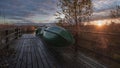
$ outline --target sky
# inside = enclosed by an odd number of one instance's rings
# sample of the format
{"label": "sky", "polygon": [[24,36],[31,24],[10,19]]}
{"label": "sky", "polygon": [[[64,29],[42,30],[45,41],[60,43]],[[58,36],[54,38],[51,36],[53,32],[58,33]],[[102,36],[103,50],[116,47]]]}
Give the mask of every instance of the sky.
{"label": "sky", "polygon": [[[58,0],[0,0],[0,22],[7,21],[5,22],[20,23],[51,23],[55,21],[56,21],[54,14],[59,10],[57,6],[57,4]],[[94,14],[93,12],[94,18],[98,17],[99,18],[103,18],[108,16],[111,9],[112,10],[114,9],[116,5],[120,5],[120,0],[92,0],[93,4]],[[5,20],[4,18],[5,16]]]}

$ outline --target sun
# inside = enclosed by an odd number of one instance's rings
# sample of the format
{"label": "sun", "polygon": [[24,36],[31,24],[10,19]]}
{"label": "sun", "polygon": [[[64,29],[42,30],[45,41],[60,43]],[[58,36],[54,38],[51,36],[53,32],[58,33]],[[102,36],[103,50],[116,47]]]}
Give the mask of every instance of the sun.
{"label": "sun", "polygon": [[98,20],[100,21],[97,21],[96,25],[100,27],[103,26],[103,25],[102,21]]}

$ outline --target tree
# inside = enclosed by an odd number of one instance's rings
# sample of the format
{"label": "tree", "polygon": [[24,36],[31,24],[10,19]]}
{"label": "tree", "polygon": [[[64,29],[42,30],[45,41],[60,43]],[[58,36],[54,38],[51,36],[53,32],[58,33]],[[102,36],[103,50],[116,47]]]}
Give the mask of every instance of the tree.
{"label": "tree", "polygon": [[77,48],[78,42],[79,30],[80,28],[79,27],[80,23],[81,25],[83,21],[89,21],[90,16],[91,16],[93,11],[92,7],[93,7],[92,5],[92,1],[90,0],[59,0],[58,6],[60,6],[61,10],[62,11],[57,12],[59,16],[59,14],[64,14],[65,16],[64,20],[68,23],[71,24],[75,24],[75,29],[78,29],[74,31],[77,33],[75,33],[76,35],[75,34],[76,44],[75,42],[76,47],[75,50],[77,50],[78,46]]}
{"label": "tree", "polygon": [[111,18],[116,18],[120,17],[120,6],[118,4],[115,9],[116,10],[111,10]]}
{"label": "tree", "polygon": [[93,11],[92,8],[92,4],[91,0],[59,0],[59,2],[58,7],[59,5],[62,11],[61,12],[57,12],[57,13],[66,15],[65,16],[65,20],[69,23],[71,24],[72,23],[77,24],[78,23],[82,23],[80,22],[85,21],[89,19]]}

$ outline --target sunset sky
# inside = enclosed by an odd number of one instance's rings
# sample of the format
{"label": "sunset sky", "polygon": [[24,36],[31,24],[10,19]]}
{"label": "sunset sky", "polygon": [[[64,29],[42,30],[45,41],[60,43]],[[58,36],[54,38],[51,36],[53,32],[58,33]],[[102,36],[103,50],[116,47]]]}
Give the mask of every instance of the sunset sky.
{"label": "sunset sky", "polygon": [[[12,22],[16,23],[20,22],[24,23],[22,22],[29,23],[50,23],[55,21],[56,20],[54,14],[55,14],[57,10],[59,10],[56,4],[59,1],[57,0],[0,0],[0,22],[2,22],[4,18],[3,18],[5,15],[5,20],[8,22]],[[120,5],[120,0],[92,0],[94,9],[94,14],[93,12],[94,18],[101,19],[99,18],[104,18],[108,16],[110,11],[111,10],[115,9],[116,4],[117,5]]]}

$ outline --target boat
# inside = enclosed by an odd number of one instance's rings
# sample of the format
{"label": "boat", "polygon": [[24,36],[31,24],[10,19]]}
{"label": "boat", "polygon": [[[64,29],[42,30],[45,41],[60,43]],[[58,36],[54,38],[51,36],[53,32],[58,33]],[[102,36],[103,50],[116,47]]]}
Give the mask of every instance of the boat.
{"label": "boat", "polygon": [[45,28],[43,32],[43,39],[49,44],[51,45],[49,46],[56,47],[66,47],[70,45],[74,44],[75,41],[71,33],[65,29],[61,27],[57,26],[52,26]]}
{"label": "boat", "polygon": [[35,32],[36,36],[41,36],[42,35],[41,31],[42,29],[41,28],[37,28]]}
{"label": "boat", "polygon": [[42,36],[45,28],[48,28],[46,27],[41,27],[37,28],[35,32],[36,36]]}

